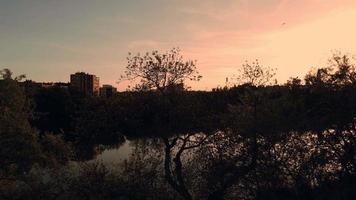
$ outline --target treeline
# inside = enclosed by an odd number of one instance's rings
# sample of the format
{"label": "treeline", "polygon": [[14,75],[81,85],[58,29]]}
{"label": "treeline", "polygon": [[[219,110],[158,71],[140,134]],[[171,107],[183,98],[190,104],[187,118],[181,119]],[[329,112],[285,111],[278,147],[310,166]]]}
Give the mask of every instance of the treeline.
{"label": "treeline", "polygon": [[[13,78],[8,70],[3,71],[3,78],[0,82],[0,108],[2,112],[0,125],[1,161],[0,198],[23,199],[230,199],[356,199],[356,178],[355,174],[356,154],[356,69],[347,56],[332,56],[332,65],[307,74],[304,79],[293,78],[283,85],[273,84],[273,73],[256,62],[244,64],[238,84],[229,88],[218,88],[211,91],[189,91],[184,88],[184,79],[200,80],[193,61],[183,61],[175,49],[166,54],[155,53],[129,57],[126,78],[140,78],[139,84],[131,91],[120,93],[110,98],[81,97],[62,87],[45,88],[37,87],[29,82],[20,82],[20,77]],[[99,152],[98,145],[112,147],[123,142],[125,138],[136,139],[136,145],[131,157],[119,166],[108,167],[98,163],[82,163],[71,165],[68,161],[90,160]]]}
{"label": "treeline", "polygon": [[[66,140],[74,142],[82,142],[96,141],[100,144],[104,144],[123,134],[127,138],[163,136],[191,132],[202,132],[207,133],[216,131],[230,126],[231,122],[228,116],[230,112],[242,112],[248,106],[254,105],[263,115],[258,116],[258,127],[263,127],[264,132],[269,131],[275,132],[292,131],[323,130],[338,125],[343,125],[351,122],[355,115],[356,107],[355,86],[351,84],[343,86],[311,85],[305,85],[289,83],[284,85],[261,86],[257,87],[246,84],[230,88],[219,88],[212,91],[180,91],[172,93],[168,93],[163,96],[156,92],[124,92],[110,98],[101,98],[91,97],[85,98],[73,96],[66,88],[40,88],[33,94],[34,110],[33,117],[30,121],[32,125],[42,132],[50,132],[63,135]],[[245,119],[240,119],[242,123]]]}

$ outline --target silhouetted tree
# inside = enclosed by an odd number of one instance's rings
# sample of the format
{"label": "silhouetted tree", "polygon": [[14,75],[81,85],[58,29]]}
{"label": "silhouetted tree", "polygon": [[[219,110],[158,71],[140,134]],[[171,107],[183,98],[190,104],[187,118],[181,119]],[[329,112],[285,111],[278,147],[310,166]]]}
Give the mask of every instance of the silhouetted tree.
{"label": "silhouetted tree", "polygon": [[246,61],[245,64],[243,64],[241,68],[239,68],[237,76],[235,77],[236,81],[236,82],[231,84],[243,85],[241,84],[248,84],[252,86],[263,86],[271,84],[276,83],[276,80],[272,80],[275,75],[275,71],[277,71],[273,68],[267,67],[262,66],[257,59],[255,61],[250,64],[250,63]]}
{"label": "silhouetted tree", "polygon": [[133,81],[138,82],[135,88],[142,91],[147,90],[155,89],[163,93],[169,88],[178,84],[182,84],[186,80],[198,81],[201,77],[196,70],[196,63],[190,60],[188,61],[183,60],[183,58],[180,54],[180,50],[178,48],[174,48],[166,53],[161,53],[157,51],[149,52],[142,56],[139,54],[135,55],[129,54],[129,57],[127,59],[128,63],[126,68],[125,75],[121,76],[121,79],[127,79]]}
{"label": "silhouetted tree", "polygon": [[[128,57],[128,65],[126,69],[124,78],[134,80],[138,79],[139,83],[135,88],[140,91],[144,91],[154,89],[159,91],[162,96],[162,100],[159,109],[154,112],[163,112],[164,117],[160,119],[157,125],[168,128],[173,121],[165,121],[172,118],[169,111],[173,106],[171,97],[178,90],[172,90],[172,88],[180,85],[184,85],[185,80],[199,81],[201,77],[196,70],[196,65],[194,61],[184,61],[179,49],[174,48],[169,52],[164,54],[154,51],[151,53],[147,53],[143,56],[137,55],[132,57]],[[178,135],[170,138],[166,137],[162,137],[162,140],[165,146],[164,150],[165,154],[164,165],[165,178],[172,187],[175,190],[183,197],[186,199],[192,199],[192,196],[185,183],[181,158],[182,154],[189,149],[198,147],[205,139],[198,141],[191,140],[191,137],[195,134],[189,134],[186,136],[179,136],[184,133],[178,133]],[[175,153],[175,148],[179,149]],[[188,145],[193,142],[193,145]]]}
{"label": "silhouetted tree", "polygon": [[37,143],[37,132],[30,126],[29,119],[30,115],[29,104],[23,91],[17,83],[25,76],[21,76],[13,78],[10,70],[6,69],[1,71],[0,88],[0,144],[1,148],[0,159],[1,170],[6,174],[10,173],[9,170],[21,173],[29,170],[33,164],[39,160],[40,149]]}
{"label": "silhouetted tree", "polygon": [[306,85],[316,86],[321,87],[321,86],[326,87],[337,87],[350,85],[355,84],[356,80],[356,70],[355,66],[351,61],[350,56],[339,53],[335,53],[329,60],[329,66],[322,68],[317,69],[316,72],[311,72],[306,75],[305,79]]}

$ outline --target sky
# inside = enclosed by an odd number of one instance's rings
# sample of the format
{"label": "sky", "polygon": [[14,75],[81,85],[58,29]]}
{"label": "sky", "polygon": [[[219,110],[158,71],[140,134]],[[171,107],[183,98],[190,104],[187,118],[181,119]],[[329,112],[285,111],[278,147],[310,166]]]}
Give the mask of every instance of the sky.
{"label": "sky", "polygon": [[197,60],[197,67],[203,79],[197,83],[191,83],[192,89],[207,90],[219,86],[224,86],[226,78],[234,75],[246,60],[251,61],[258,59],[261,65],[278,69],[276,77],[281,84],[291,77],[302,77],[313,68],[325,66],[333,51],[339,51],[351,54],[356,53],[356,1],[351,0],[156,0],[4,0],[0,0],[0,68],[9,68],[16,74],[26,74],[28,78],[37,81],[59,81],[68,82],[70,74],[81,70],[99,76],[101,84],[112,84],[121,90],[125,89],[128,83],[124,82],[116,84],[126,65],[128,52],[136,53],[157,50],[163,52],[178,46],[186,60]]}

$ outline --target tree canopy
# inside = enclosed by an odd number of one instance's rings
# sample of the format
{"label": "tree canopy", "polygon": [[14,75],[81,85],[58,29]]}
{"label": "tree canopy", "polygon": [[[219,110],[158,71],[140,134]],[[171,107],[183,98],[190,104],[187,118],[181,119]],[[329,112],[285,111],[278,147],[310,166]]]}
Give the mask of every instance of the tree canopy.
{"label": "tree canopy", "polygon": [[170,87],[174,87],[178,84],[183,84],[185,80],[199,81],[201,77],[196,69],[196,62],[191,60],[185,61],[180,53],[180,48],[174,48],[169,51],[165,53],[161,53],[157,51],[148,52],[143,55],[137,54],[133,56],[130,52],[127,58],[127,64],[126,69],[123,76],[120,78],[130,80],[136,83],[135,88],[137,90],[148,90],[155,89],[161,92],[163,92]]}

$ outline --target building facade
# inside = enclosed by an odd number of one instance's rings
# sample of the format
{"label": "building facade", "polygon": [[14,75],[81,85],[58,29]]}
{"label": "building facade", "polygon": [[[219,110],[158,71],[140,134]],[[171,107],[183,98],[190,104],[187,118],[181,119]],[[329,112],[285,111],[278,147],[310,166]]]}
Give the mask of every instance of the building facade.
{"label": "building facade", "polygon": [[107,98],[112,96],[116,94],[114,93],[117,93],[117,89],[114,87],[110,85],[102,85],[104,86],[100,88],[100,96],[103,97]]}
{"label": "building facade", "polygon": [[83,94],[83,95],[94,96],[98,96],[99,94],[99,77],[89,74],[82,72],[78,72],[74,74],[71,74],[70,79],[70,87],[74,90]]}

